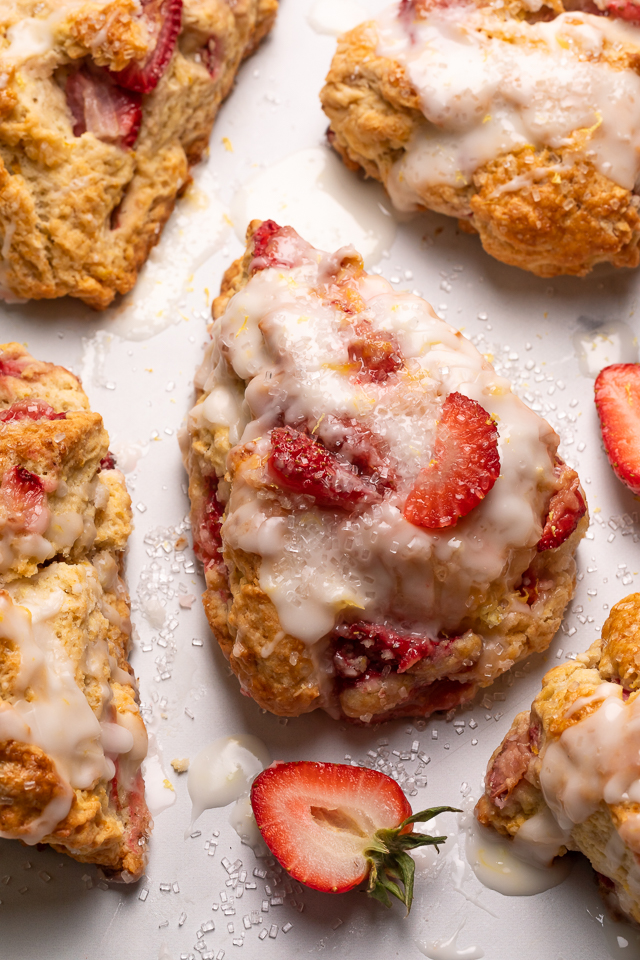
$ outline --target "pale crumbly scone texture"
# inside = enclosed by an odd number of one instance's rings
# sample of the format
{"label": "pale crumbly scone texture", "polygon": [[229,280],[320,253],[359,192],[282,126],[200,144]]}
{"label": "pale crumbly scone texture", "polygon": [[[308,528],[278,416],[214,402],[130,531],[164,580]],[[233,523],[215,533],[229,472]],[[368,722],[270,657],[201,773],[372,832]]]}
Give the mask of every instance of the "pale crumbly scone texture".
{"label": "pale crumbly scone texture", "polygon": [[[619,683],[628,694],[627,704],[633,702],[640,689],[640,594],[632,594],[614,606],[602,630],[602,637],[573,662],[568,662],[549,671],[543,678],[541,691],[534,700],[530,711],[519,713],[502,743],[493,754],[488,764],[485,790],[476,807],[476,816],[481,823],[494,828],[506,837],[514,837],[526,821],[547,808],[540,784],[540,771],[545,749],[567,729],[595,712],[603,703],[597,698],[568,715],[578,698],[590,697],[603,681]],[[572,850],[582,852],[600,875],[606,897],[613,893],[618,906],[628,916],[640,924],[640,902],[637,883],[630,882],[630,874],[639,871],[634,853],[621,839],[618,832],[631,815],[640,812],[640,804],[629,801],[609,804],[603,801],[592,816],[572,828],[570,838],[561,852]]]}
{"label": "pale crumbly scone texture", "polygon": [[[138,272],[157,241],[179,195],[189,182],[189,169],[203,157],[219,105],[229,92],[241,61],[252,52],[274,24],[278,0],[184,0],[181,32],[171,59],[154,91],[142,97],[142,126],[131,150],[101,140],[89,132],[75,138],[72,117],[63,92],[64,70],[86,58],[101,67],[120,70],[136,59],[145,60],[148,42],[134,0],[91,0],[69,5],[65,16],[58,1],[15,0],[0,11],[0,286],[15,297],[41,299],[71,295],[100,310],[134,286]],[[8,31],[27,17],[52,18],[53,46],[34,67],[15,66],[7,57]],[[214,37],[219,61],[212,76],[198,52]]]}
{"label": "pale crumbly scone texture", "polygon": [[[328,695],[340,716],[357,723],[366,715],[372,723],[401,716],[425,716],[436,710],[446,710],[473,698],[479,688],[489,685],[516,661],[548,647],[575,589],[575,551],[589,524],[586,514],[570,537],[558,548],[537,553],[529,571],[538,584],[538,595],[533,603],[523,603],[523,593],[502,591],[487,597],[476,616],[467,618],[460,627],[463,634],[449,647],[449,656],[419,662],[405,672],[390,675]],[[326,705],[327,691],[318,685],[316,664],[306,644],[282,630],[274,604],[259,586],[260,556],[224,545],[223,563],[205,563],[206,590],[202,601],[213,632],[244,690],[263,707],[281,716],[296,716]],[[193,428],[185,454],[192,511],[192,530],[197,530],[206,509],[211,476],[230,484],[245,465],[237,455],[227,458],[231,448],[226,426],[212,431],[202,422]],[[213,302],[214,319],[222,315],[230,299],[246,284],[252,255],[251,238],[260,221],[253,221],[248,230],[248,247],[245,256],[230,266],[223,279],[220,296]],[[204,399],[203,384],[196,384],[200,403]],[[492,640],[492,655],[485,648],[485,640]]]}
{"label": "pale crumbly scone texture", "polygon": [[[618,267],[636,267],[640,261],[640,216],[637,196],[599,173],[589,160],[577,157],[567,146],[552,150],[526,147],[516,152],[508,152],[477,169],[468,185],[424,188],[420,198],[424,208],[458,218],[464,232],[477,232],[486,251],[500,261],[548,278],[562,274],[584,276],[598,263],[609,262]],[[348,167],[387,183],[393,164],[403,156],[412,137],[429,123],[422,112],[419,95],[400,62],[378,55],[375,24],[367,21],[341,37],[321,94],[322,106],[330,121],[329,139]],[[617,67],[638,69],[637,52],[607,44],[599,57]],[[508,5],[478,2],[476,6],[489,8],[494,16],[507,18],[527,15],[524,6],[516,0]],[[565,12],[560,1],[546,5],[557,13]],[[520,187],[504,189],[509,182]]]}
{"label": "pale crumbly scone texture", "polygon": [[[99,415],[90,411],[87,398],[78,379],[62,367],[34,359],[22,345],[11,343],[0,345],[0,415],[27,403],[44,403],[65,419],[24,419],[0,424],[0,495],[8,472],[18,467],[59,485],[47,497],[52,515],[48,535],[53,561],[44,565],[32,557],[20,556],[0,576],[0,586],[15,604],[45,604],[54,595],[64,594],[64,602],[50,624],[73,666],[76,682],[98,719],[116,723],[116,716],[126,716],[125,726],[138,730],[138,742],[147,743],[135,681],[128,659],[131,632],[129,597],[122,577],[123,555],[131,528],[131,502],[122,473],[108,460],[108,437]],[[144,871],[150,822],[139,768],[141,757],[132,757],[132,784],[99,781],[90,788],[74,790],[71,811],[43,841],[81,861],[100,864],[113,878],[137,879]],[[63,789],[54,761],[39,746],[6,739],[0,743],[0,830],[6,836],[28,836],[28,826]],[[0,699],[11,703],[21,663],[20,649],[0,628]],[[4,527],[4,539],[11,543],[11,530]]]}

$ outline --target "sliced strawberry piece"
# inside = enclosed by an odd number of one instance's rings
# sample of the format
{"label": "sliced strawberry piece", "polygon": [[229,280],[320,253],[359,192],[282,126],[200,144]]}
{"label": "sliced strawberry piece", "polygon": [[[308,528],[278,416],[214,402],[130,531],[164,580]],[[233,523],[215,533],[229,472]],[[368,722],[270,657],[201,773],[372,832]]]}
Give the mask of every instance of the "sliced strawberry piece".
{"label": "sliced strawberry piece", "polygon": [[142,10],[141,15],[148,29],[151,41],[149,53],[143,62],[131,61],[122,71],[115,71],[111,74],[118,85],[131,91],[147,94],[155,89],[172,56],[181,27],[183,0],[142,0]]}
{"label": "sliced strawberry piece", "polygon": [[23,527],[35,533],[43,533],[48,525],[49,513],[44,485],[40,477],[21,466],[14,466],[4,475],[0,489],[0,495],[9,514],[7,521],[9,525],[19,528]]}
{"label": "sliced strawberry piece", "polygon": [[429,529],[445,528],[455,525],[458,519],[465,516],[482,501],[493,486],[500,473],[500,462],[497,444],[498,432],[495,424],[485,409],[477,402],[455,391],[449,395],[443,404],[441,417],[437,425],[432,460],[421,472],[407,498],[403,515],[412,524]]}
{"label": "sliced strawberry piece", "polygon": [[612,467],[619,479],[635,494],[640,494],[640,364],[629,363],[608,365],[600,373],[595,382],[595,402],[600,421],[603,440],[606,452]]}
{"label": "sliced strawberry piece", "polygon": [[[428,638],[411,635],[402,635],[385,625],[361,622],[339,625],[335,630],[335,636],[346,643],[341,643],[334,656],[334,662],[339,674],[344,677],[351,677],[359,675],[354,670],[354,660],[363,668],[360,673],[377,668],[377,672],[385,667],[392,667],[398,674],[403,672],[420,660],[433,654],[438,643]],[[349,664],[350,669],[345,670],[344,664]]]}
{"label": "sliced strawberry piece", "polygon": [[116,469],[117,465],[116,459],[112,452],[108,451],[107,455],[100,461],[100,471],[107,470],[111,470]]}
{"label": "sliced strawberry piece", "polygon": [[8,408],[0,413],[0,422],[11,423],[29,419],[36,421],[44,419],[49,420],[57,420],[66,419],[66,412],[57,413],[47,402],[40,399],[24,399],[14,403]]}
{"label": "sliced strawberry piece", "polygon": [[22,376],[23,369],[25,364],[24,361],[0,358],[0,376],[9,376],[19,378]]}
{"label": "sliced strawberry piece", "polygon": [[399,785],[389,777],[377,771],[337,764],[302,761],[290,763],[276,763],[258,775],[252,786],[251,802],[256,821],[267,846],[292,877],[314,889],[330,893],[346,892],[368,878],[367,893],[390,907],[389,892],[410,908],[413,894],[414,863],[407,851],[423,845],[437,845],[447,838],[412,833],[412,823],[428,821],[441,812],[454,810],[450,807],[433,808],[414,815]]}
{"label": "sliced strawberry piece", "polygon": [[206,478],[206,495],[200,514],[194,525],[194,551],[198,559],[207,566],[223,563],[221,554],[222,546],[221,526],[225,507],[218,499],[217,495],[218,479],[216,475]]}
{"label": "sliced strawberry piece", "polygon": [[262,222],[253,235],[253,259],[250,265],[250,274],[273,267],[283,267],[291,269],[309,261],[313,250],[307,242],[303,240],[293,228],[289,226],[282,227],[270,219]]}
{"label": "sliced strawberry piece", "polygon": [[366,426],[355,419],[339,418],[327,413],[318,426],[318,436],[326,448],[332,452],[342,454],[357,470],[359,475],[364,477],[383,495],[385,488],[396,489],[396,475],[389,458],[388,443],[381,437],[375,434]]}
{"label": "sliced strawberry piece", "polygon": [[395,337],[382,331],[375,330],[369,322],[360,322],[356,328],[357,337],[348,345],[348,353],[350,362],[360,364],[360,370],[356,376],[357,382],[385,382],[389,376],[403,366],[403,362],[398,343]]}
{"label": "sliced strawberry piece", "polygon": [[344,509],[350,511],[361,505],[379,502],[381,498],[373,485],[360,478],[317,441],[289,427],[272,429],[271,433],[272,453],[269,459],[269,468],[279,482],[293,491],[313,497],[319,506]]}
{"label": "sliced strawberry piece", "polygon": [[114,83],[107,70],[85,65],[67,77],[65,92],[68,105],[74,119],[73,130],[74,136],[78,137],[87,132],[93,133],[100,140],[125,148],[132,147],[138,136],[142,119],[141,96],[122,89]]}
{"label": "sliced strawberry piece", "polygon": [[577,473],[566,465],[560,458],[556,458],[555,471],[559,479],[559,489],[553,495],[550,501],[549,510],[541,538],[537,546],[538,552],[556,548],[566,541],[576,528],[580,520],[586,512],[586,502],[580,488],[580,482]]}

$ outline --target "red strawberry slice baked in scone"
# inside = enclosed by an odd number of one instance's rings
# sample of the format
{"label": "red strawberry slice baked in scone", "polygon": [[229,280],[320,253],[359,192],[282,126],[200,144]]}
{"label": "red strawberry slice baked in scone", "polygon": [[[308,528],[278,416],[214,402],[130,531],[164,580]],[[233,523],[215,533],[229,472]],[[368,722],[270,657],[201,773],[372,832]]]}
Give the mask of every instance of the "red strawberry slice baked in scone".
{"label": "red strawberry slice baked in scone", "polygon": [[178,197],[190,180],[190,168],[203,157],[220,103],[228,95],[240,64],[272,28],[278,0],[80,0],[15,0],[0,6],[0,297],[41,299],[71,295],[100,310],[133,287],[137,274],[158,239]]}
{"label": "red strawberry slice baked in scone", "polygon": [[47,843],[81,861],[100,864],[113,879],[136,880],[144,870],[150,819],[145,803],[140,765],[146,754],[147,736],[139,709],[136,683],[127,660],[131,631],[128,594],[122,578],[122,558],[131,529],[131,507],[123,476],[116,466],[100,416],[91,411],[78,379],[63,368],[35,360],[19,344],[0,345],[0,837],[20,839],[28,844]]}
{"label": "red strawberry slice baked in scone", "polygon": [[640,262],[640,207],[637,184],[640,173],[640,4],[615,0],[488,0],[402,0],[341,37],[320,99],[330,122],[329,140],[348,166],[381,180],[399,210],[430,209],[459,219],[463,230],[479,234],[484,249],[496,259],[546,277],[562,274],[585,275],[600,261],[633,268]]}
{"label": "red strawberry slice baked in scone", "polygon": [[467,701],[523,656],[548,646],[574,588],[574,551],[587,526],[586,503],[577,476],[557,455],[558,437],[547,423],[526,407],[467,339],[439,318],[422,298],[395,292],[383,278],[367,275],[353,247],[330,254],[315,250],[290,228],[256,221],[249,227],[247,253],[229,269],[215,307],[210,343],[196,381],[198,400],[189,417],[184,456],[190,475],[194,545],[206,574],[205,609],[214,632],[245,692],[276,714],[295,715],[321,707],[333,715],[366,723],[397,716],[423,715]]}

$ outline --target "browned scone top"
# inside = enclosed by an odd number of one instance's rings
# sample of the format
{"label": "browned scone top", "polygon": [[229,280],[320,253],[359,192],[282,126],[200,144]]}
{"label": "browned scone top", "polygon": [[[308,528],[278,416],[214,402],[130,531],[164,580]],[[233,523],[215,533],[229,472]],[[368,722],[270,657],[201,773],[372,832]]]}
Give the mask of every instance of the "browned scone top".
{"label": "browned scone top", "polygon": [[250,54],[273,26],[278,0],[143,0],[85,0],[78,2],[14,0],[0,9],[0,297],[47,299],[69,294],[100,310],[133,287],[137,274],[158,239],[180,193],[189,184],[189,169],[203,157],[219,105],[229,92],[242,59]]}
{"label": "browned scone top", "polygon": [[[478,234],[486,251],[497,259],[547,278],[561,274],[586,275],[598,262],[634,268],[640,260],[640,202],[635,190],[636,168],[618,174],[608,155],[619,155],[618,116],[612,109],[615,97],[604,96],[606,111],[595,101],[586,107],[575,91],[597,86],[606,70],[613,85],[622,76],[632,91],[637,88],[640,56],[636,29],[604,11],[613,5],[547,0],[537,12],[521,1],[457,0],[453,3],[430,0],[405,0],[397,5],[395,36],[405,33],[406,46],[399,42],[397,56],[381,40],[381,23],[369,20],[341,37],[321,94],[322,106],[330,121],[329,140],[347,166],[382,181],[400,209],[428,209],[458,218],[461,230]],[[421,28],[442,23],[470,37],[466,67],[463,54],[447,63],[450,90],[467,97],[465,109],[477,113],[476,141],[463,144],[471,122],[464,112],[447,127],[455,101],[445,109],[437,98],[444,88],[426,65],[412,73],[413,58],[422,41]],[[537,103],[521,104],[519,116],[537,109],[542,119],[538,140],[528,127],[513,141],[497,133],[490,148],[482,138],[504,109],[497,53],[515,47],[523,52],[511,75],[523,66],[522,91],[547,83]],[[473,61],[477,42],[483,50],[488,74],[494,66],[497,91],[486,98]],[[543,49],[548,61],[535,83],[526,64]],[[568,102],[561,135],[544,127],[545,120],[563,109]],[[588,50],[575,39],[581,30],[602,33],[602,39]],[[635,143],[640,129],[640,117],[634,117],[631,136]],[[428,151],[429,142],[438,143],[441,136],[440,152]],[[607,159],[597,151],[608,137]],[[469,106],[468,91],[477,92],[477,102]],[[447,60],[447,46],[443,48],[437,67]],[[430,80],[436,92],[429,95]],[[548,31],[557,27],[557,37]]]}
{"label": "browned scone top", "polygon": [[[509,838],[517,838],[522,850],[541,862],[570,850],[583,852],[597,872],[604,898],[615,908],[640,923],[640,742],[638,721],[640,678],[640,594],[632,594],[615,605],[604,625],[601,638],[575,660],[550,670],[543,679],[542,687],[529,712],[520,713],[488,764],[484,793],[476,807],[477,820]],[[536,844],[536,838],[547,841],[546,849]]]}
{"label": "browned scone top", "polygon": [[[212,630],[243,689],[263,707],[285,717],[323,708],[333,715],[364,724],[401,716],[424,716],[472,698],[515,661],[548,647],[575,587],[574,550],[587,528],[586,503],[576,473],[556,458],[557,437],[542,420],[528,421],[533,414],[511,396],[506,380],[492,387],[490,366],[420,299],[401,294],[397,303],[386,282],[365,274],[358,255],[350,248],[329,255],[313,249],[290,228],[256,221],[249,226],[245,257],[230,266],[213,307],[214,323],[203,363],[195,378],[197,400],[182,439],[188,475],[195,554],[204,563],[206,589],[203,602]],[[459,348],[476,376],[486,385],[478,394],[489,409],[506,397],[504,417],[514,416],[513,443],[520,434],[532,436],[523,458],[532,456],[538,465],[522,489],[524,514],[532,519],[524,539],[529,546],[515,546],[515,528],[509,524],[504,574],[469,573],[470,579],[458,582],[467,560],[438,562],[424,531],[401,520],[402,501],[397,488],[407,490],[402,471],[418,470],[415,451],[403,463],[390,452],[392,441],[375,434],[366,413],[338,422],[330,407],[341,390],[355,390],[354,411],[406,403],[417,409],[434,391],[435,417],[450,387],[438,386],[438,367],[432,364],[433,379],[423,377],[416,363],[411,379],[402,379],[411,359],[403,357],[400,341],[372,331],[374,323],[390,324],[394,317],[418,312],[425,334],[424,356],[437,349],[440,337],[451,351],[447,355],[454,366]],[[319,495],[300,496],[273,472],[273,444],[283,439],[306,449],[297,465],[307,464],[309,455],[329,472],[347,469],[345,484],[359,483],[367,498],[371,474],[382,491],[382,502],[400,504],[389,508],[405,545],[402,558],[396,557],[398,543],[367,569],[367,554],[357,539],[368,534],[359,526],[361,514]],[[342,587],[332,613],[318,585],[319,605],[296,623],[282,624],[289,600],[277,591],[282,578],[304,607],[319,583],[331,583],[332,568],[357,571],[358,584],[379,579],[359,595]],[[293,353],[302,367],[305,345],[327,337],[334,345],[306,378],[300,368],[281,386]],[[329,370],[344,378],[307,422],[303,407],[315,393],[316,371]],[[322,531],[336,531],[344,544],[332,565],[312,571],[317,556],[323,555]],[[442,532],[446,542],[460,545],[468,534],[474,511]],[[301,529],[299,545],[270,546],[270,529]],[[384,378],[378,368],[373,386],[365,364],[393,363],[394,373]],[[429,618],[408,611],[433,594]],[[487,527],[478,528],[489,549],[496,547]],[[290,335],[278,326],[299,316]],[[422,543],[414,568],[406,558]],[[273,411],[270,398],[282,397],[283,408]],[[381,523],[374,506],[368,530]],[[513,478],[504,452],[503,474]],[[361,532],[349,535],[350,517]],[[316,549],[304,544],[318,533]],[[315,310],[323,333],[314,332]],[[398,397],[402,383],[410,399]],[[492,495],[474,510],[482,511]]]}
{"label": "browned scone top", "polygon": [[33,359],[24,347],[15,343],[0,345],[0,836],[30,843],[47,843],[81,861],[100,864],[112,878],[136,880],[144,871],[150,821],[140,769],[148,745],[135,680],[128,659],[131,632],[129,598],[122,576],[123,555],[131,528],[131,504],[122,473],[117,469],[100,416],[91,412],[79,380],[64,368]]}

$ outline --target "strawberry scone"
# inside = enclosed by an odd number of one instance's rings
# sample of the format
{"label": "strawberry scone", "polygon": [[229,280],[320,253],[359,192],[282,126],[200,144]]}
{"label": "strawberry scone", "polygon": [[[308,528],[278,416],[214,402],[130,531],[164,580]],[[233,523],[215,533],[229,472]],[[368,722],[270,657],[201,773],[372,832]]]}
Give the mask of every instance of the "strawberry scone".
{"label": "strawberry scone", "polygon": [[632,0],[573,0],[565,5],[556,0],[400,0],[374,21],[365,22],[341,38],[320,99],[330,122],[329,139],[348,165],[382,181],[398,210],[428,209],[458,218],[466,232],[478,232],[484,249],[496,259],[546,277],[562,274],[584,275],[600,262],[634,268],[640,260],[640,202],[636,189],[640,166],[640,5]]}
{"label": "strawberry scone", "polygon": [[321,707],[334,716],[367,723],[398,716],[424,715],[463,703],[525,655],[548,646],[575,586],[574,551],[587,526],[585,499],[576,474],[557,457],[558,437],[546,422],[526,407],[463,335],[438,318],[424,299],[397,292],[381,277],[366,275],[357,251],[348,246],[331,255],[314,249],[290,228],[255,220],[249,227],[246,255],[228,270],[214,312],[210,343],[195,381],[199,395],[182,442],[190,480],[194,547],[206,570],[205,607],[210,624],[245,693],[276,714],[293,716]]}
{"label": "strawberry scone", "polygon": [[19,839],[28,844],[47,843],[79,860],[99,864],[115,879],[135,880],[144,872],[149,821],[140,766],[146,754],[147,736],[139,708],[137,688],[127,657],[131,632],[128,594],[121,575],[123,554],[131,528],[131,506],[124,479],[108,449],[108,437],[99,415],[92,413],[78,379],[63,368],[35,360],[19,344],[0,345],[0,837]]}
{"label": "strawberry scone", "polygon": [[13,0],[0,8],[0,297],[33,299],[73,296],[100,310],[133,287],[139,270],[157,241],[180,192],[188,185],[190,167],[202,159],[220,103],[229,92],[241,61],[254,50],[274,22],[278,0],[73,0]]}
{"label": "strawberry scone", "polygon": [[583,852],[597,871],[602,892],[609,904],[640,924],[640,675],[640,594],[632,594],[614,606],[597,641],[574,661],[552,669],[543,678],[542,687],[529,712],[519,713],[500,747],[493,754],[487,770],[485,792],[475,809],[478,820],[512,839],[519,857],[546,864],[570,850]]}

